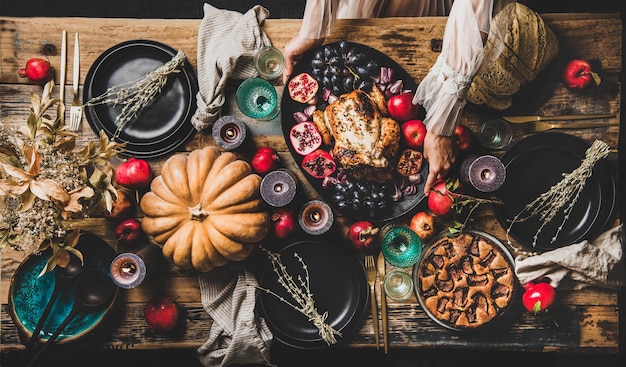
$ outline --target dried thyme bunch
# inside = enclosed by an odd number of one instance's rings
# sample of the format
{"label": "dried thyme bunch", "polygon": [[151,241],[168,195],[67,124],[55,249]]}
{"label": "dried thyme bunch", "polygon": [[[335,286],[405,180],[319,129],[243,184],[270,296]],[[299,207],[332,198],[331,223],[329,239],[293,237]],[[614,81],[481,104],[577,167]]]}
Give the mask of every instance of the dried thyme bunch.
{"label": "dried thyme bunch", "polygon": [[558,213],[562,210],[564,214],[563,220],[557,229],[550,243],[552,243],[556,240],[578,199],[588,179],[592,174],[593,168],[598,161],[609,155],[610,148],[607,144],[599,140],[595,140],[585,153],[585,157],[580,166],[568,174],[563,174],[563,179],[553,186],[547,191],[528,204],[519,212],[515,215],[506,231],[508,244],[511,245],[509,234],[512,227],[515,223],[524,221],[538,216],[541,224],[537,231],[533,237],[533,248],[537,243],[538,237],[547,223],[553,220]]}
{"label": "dried thyme bunch", "polygon": [[287,271],[281,260],[280,254],[272,252],[261,246],[260,248],[267,254],[272,264],[273,270],[278,275],[278,281],[291,296],[297,305],[268,289],[256,286],[260,289],[275,296],[280,300],[303,314],[318,328],[320,337],[329,345],[337,343],[335,336],[341,336],[341,333],[333,328],[325,322],[328,316],[327,312],[320,314],[317,310],[314,302],[313,295],[310,290],[308,267],[300,256],[294,252],[294,256],[302,266],[304,273],[304,279],[299,273],[295,280]]}
{"label": "dried thyme bunch", "polygon": [[109,105],[115,106],[122,105],[123,107],[115,121],[117,128],[112,138],[114,140],[118,137],[125,125],[139,114],[161,91],[167,82],[168,76],[173,73],[179,72],[179,68],[185,61],[187,57],[185,51],[179,50],[175,56],[165,64],[155,70],[149,72],[143,77],[137,80],[108,88],[104,93],[87,101],[84,106]]}

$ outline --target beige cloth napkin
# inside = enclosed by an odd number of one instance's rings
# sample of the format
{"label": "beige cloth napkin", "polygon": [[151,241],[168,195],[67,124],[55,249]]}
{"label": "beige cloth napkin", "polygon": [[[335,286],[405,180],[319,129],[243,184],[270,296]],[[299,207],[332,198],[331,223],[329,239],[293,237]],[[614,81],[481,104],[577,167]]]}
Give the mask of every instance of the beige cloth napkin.
{"label": "beige cloth napkin", "polygon": [[205,3],[203,8],[204,16],[199,26],[198,41],[197,67],[199,90],[196,97],[197,103],[197,109],[191,120],[193,126],[199,131],[210,128],[221,115],[221,109],[225,101],[224,89],[229,78],[238,79],[246,79],[254,76],[256,72],[254,67],[253,60],[254,55],[258,49],[272,43],[260,26],[269,15],[269,11],[258,4],[244,14],[234,11],[219,9]]}
{"label": "beige cloth napkin", "polygon": [[257,296],[257,281],[253,274],[239,264],[231,263],[223,267],[215,269],[207,273],[200,273],[198,276],[203,307],[213,320],[208,340],[197,349],[197,355],[201,363],[207,367],[222,367],[242,364],[262,364],[271,366],[269,352],[273,336],[265,321],[255,313],[255,307]]}
{"label": "beige cloth napkin", "polygon": [[591,242],[585,240],[581,242],[528,257],[518,256],[515,260],[515,269],[517,277],[522,285],[540,278],[548,278],[552,287],[563,289],[579,289],[589,286],[594,286],[615,289],[623,287],[626,283],[626,273],[623,256],[624,236],[623,224],[620,225],[603,233]]}

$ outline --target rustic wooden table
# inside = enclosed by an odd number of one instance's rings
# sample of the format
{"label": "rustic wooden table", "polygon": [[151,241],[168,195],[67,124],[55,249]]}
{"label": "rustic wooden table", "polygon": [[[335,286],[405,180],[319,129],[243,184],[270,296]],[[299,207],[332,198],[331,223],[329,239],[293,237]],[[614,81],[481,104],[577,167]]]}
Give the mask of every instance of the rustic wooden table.
{"label": "rustic wooden table", "polygon": [[[619,352],[618,292],[593,288],[574,292],[560,292],[553,310],[561,322],[558,328],[540,322],[524,310],[518,299],[510,312],[512,320],[477,336],[455,333],[440,327],[429,319],[413,297],[403,302],[389,302],[390,348],[448,348],[526,351],[586,352],[610,354]],[[139,39],[155,40],[186,51],[195,68],[199,20],[61,18],[57,19],[15,18],[0,17],[0,119],[3,124],[17,125],[25,123],[29,109],[29,93],[41,94],[41,87],[26,83],[17,76],[17,70],[32,56],[45,56],[58,69],[61,31],[78,32],[81,38],[81,81],[97,57],[108,48],[126,40]],[[103,349],[131,349],[196,348],[207,340],[211,323],[200,302],[200,292],[195,274],[174,271],[164,282],[157,284],[147,282],[134,289],[121,292],[117,302],[104,323],[80,344]],[[619,14],[545,14],[544,18],[558,37],[563,57],[578,57],[601,61],[604,84],[593,93],[573,94],[559,84],[555,84],[549,96],[537,106],[525,106],[524,114],[554,115],[576,113],[614,113],[620,118],[621,85],[618,80],[622,64],[622,24]],[[345,39],[365,44],[377,49],[393,58],[419,83],[438,55],[431,48],[431,41],[442,38],[446,18],[349,20],[341,21],[327,42]],[[307,197],[318,197],[300,173],[287,148],[278,118],[268,122],[258,122],[241,115],[235,106],[233,99],[229,98],[224,113],[236,114],[249,128],[251,139],[239,153],[248,159],[255,147],[270,145],[279,149],[283,166],[297,172]],[[185,327],[175,334],[157,334],[149,331],[143,317],[143,306],[152,295],[162,291],[174,294],[186,310]],[[22,349],[17,331],[6,311],[8,290],[14,271],[27,254],[6,249],[1,253],[0,310],[0,353]],[[341,338],[338,348],[375,348],[371,315],[368,308],[355,332]],[[610,162],[617,176],[618,126],[569,132],[589,141],[601,139],[611,146]],[[300,20],[273,19],[265,21],[264,28],[275,46],[281,48],[299,28]],[[100,235],[112,246],[116,246],[113,223],[101,218],[80,220],[76,225]],[[490,210],[477,212],[474,226],[504,240],[505,233]],[[187,151],[214,144],[211,134],[197,133],[179,149]],[[485,117],[483,113],[467,109],[462,121],[475,131]],[[93,140],[96,136],[84,117],[79,139],[80,145]],[[340,217],[333,229],[339,235],[345,232],[347,220]],[[159,174],[162,163],[166,157],[150,160],[155,174]],[[608,228],[620,222],[616,211]],[[70,103],[71,92],[68,85],[65,102]],[[514,142],[523,137],[516,134]]]}

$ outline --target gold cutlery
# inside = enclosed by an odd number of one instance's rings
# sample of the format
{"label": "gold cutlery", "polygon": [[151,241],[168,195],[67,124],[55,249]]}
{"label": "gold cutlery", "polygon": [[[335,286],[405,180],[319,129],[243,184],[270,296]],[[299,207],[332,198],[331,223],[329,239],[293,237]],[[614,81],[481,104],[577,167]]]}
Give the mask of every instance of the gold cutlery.
{"label": "gold cutlery", "polygon": [[79,99],[78,90],[79,92],[79,80],[80,72],[79,74],[80,64],[79,37],[78,33],[75,34],[74,50],[73,69],[73,101],[70,108],[70,131],[77,131],[80,125],[82,118],[83,109]]}
{"label": "gold cutlery", "polygon": [[375,290],[375,284],[377,272],[375,264],[373,255],[367,255],[365,258],[365,265],[367,277],[368,282],[370,290],[371,305],[372,311],[372,318],[377,349],[379,349],[379,338],[378,315],[377,304]]}
{"label": "gold cutlery", "polygon": [[539,121],[555,121],[578,120],[596,119],[613,118],[617,115],[614,114],[578,114],[574,115],[545,116],[530,115],[526,116],[504,116],[500,118],[511,123],[525,123]]}
{"label": "gold cutlery", "polygon": [[386,295],[383,283],[384,283],[384,278],[386,274],[385,265],[385,260],[382,251],[378,254],[377,265],[379,278],[379,282],[381,293],[381,303],[382,325],[383,334],[384,352],[387,353],[388,351],[388,327]]}
{"label": "gold cutlery", "polygon": [[67,32],[63,29],[62,36],[61,54],[60,69],[60,74],[59,78],[60,86],[59,95],[60,101],[64,104],[65,81],[66,77],[67,50]]}
{"label": "gold cutlery", "polygon": [[551,123],[540,121],[536,121],[519,125],[525,133],[531,133],[544,132],[553,129],[577,129],[592,128],[614,126],[619,126],[619,121],[609,122],[589,122],[585,121],[581,122],[559,123]]}

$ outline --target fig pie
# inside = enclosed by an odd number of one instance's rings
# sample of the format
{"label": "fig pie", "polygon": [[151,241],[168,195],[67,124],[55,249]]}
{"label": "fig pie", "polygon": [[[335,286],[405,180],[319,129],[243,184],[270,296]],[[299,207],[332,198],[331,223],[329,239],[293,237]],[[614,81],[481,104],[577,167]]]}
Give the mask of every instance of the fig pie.
{"label": "fig pie", "polygon": [[443,325],[455,329],[475,329],[494,319],[511,303],[516,285],[515,275],[510,255],[497,243],[487,235],[472,231],[463,233],[456,237],[450,238],[444,235],[435,240],[425,253],[416,270],[416,282],[421,304],[430,316]]}

